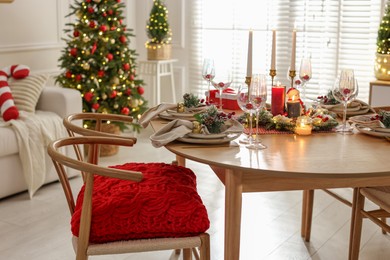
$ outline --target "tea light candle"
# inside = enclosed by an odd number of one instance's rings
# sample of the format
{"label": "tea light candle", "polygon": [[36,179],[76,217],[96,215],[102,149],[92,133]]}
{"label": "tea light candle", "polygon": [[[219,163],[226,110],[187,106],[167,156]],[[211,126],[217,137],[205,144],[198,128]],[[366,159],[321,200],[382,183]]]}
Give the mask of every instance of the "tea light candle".
{"label": "tea light candle", "polygon": [[298,117],[296,123],[295,133],[299,135],[310,135],[312,131],[312,127],[310,118],[306,116],[300,116],[302,117]]}
{"label": "tea light candle", "polygon": [[272,86],[271,95],[271,113],[275,116],[280,114],[280,115],[284,114],[285,100],[285,95],[286,97],[285,90],[285,86],[280,84],[280,82],[278,82],[276,86]]}
{"label": "tea light candle", "polygon": [[288,117],[292,118],[296,118],[296,117],[300,116],[301,110],[301,108],[299,100],[294,97],[293,95],[292,100],[287,101],[287,111]]}

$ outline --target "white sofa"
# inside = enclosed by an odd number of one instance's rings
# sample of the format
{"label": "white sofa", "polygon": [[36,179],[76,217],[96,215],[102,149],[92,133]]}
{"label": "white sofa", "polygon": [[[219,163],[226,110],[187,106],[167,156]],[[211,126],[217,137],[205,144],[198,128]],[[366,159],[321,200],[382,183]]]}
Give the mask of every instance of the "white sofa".
{"label": "white sofa", "polygon": [[[22,164],[19,154],[17,139],[17,137],[12,127],[0,127],[0,195],[0,199],[23,191],[27,190],[26,182],[24,178]],[[76,90],[51,86],[45,86],[39,98],[36,108],[37,110],[54,112],[62,118],[71,113],[78,113],[82,111],[82,102],[80,92]],[[45,158],[46,170],[46,174],[45,183],[56,181],[58,178],[50,157],[46,154]]]}

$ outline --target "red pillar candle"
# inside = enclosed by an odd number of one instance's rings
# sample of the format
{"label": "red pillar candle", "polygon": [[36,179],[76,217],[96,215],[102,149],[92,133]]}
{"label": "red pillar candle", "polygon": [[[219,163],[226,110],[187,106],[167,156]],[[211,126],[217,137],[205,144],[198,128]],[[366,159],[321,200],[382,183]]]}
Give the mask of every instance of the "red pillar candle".
{"label": "red pillar candle", "polygon": [[275,116],[280,114],[280,115],[284,114],[285,102],[285,86],[278,85],[272,87],[271,100],[271,113]]}

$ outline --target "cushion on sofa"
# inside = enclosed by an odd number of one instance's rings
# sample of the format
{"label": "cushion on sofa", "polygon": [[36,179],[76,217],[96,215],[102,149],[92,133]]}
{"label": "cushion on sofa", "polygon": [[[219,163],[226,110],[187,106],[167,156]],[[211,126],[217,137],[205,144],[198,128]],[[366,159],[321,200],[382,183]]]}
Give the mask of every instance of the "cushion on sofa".
{"label": "cushion on sofa", "polygon": [[14,100],[16,107],[20,110],[34,113],[39,98],[48,78],[48,75],[40,74],[34,74],[22,79],[16,79],[10,78],[8,81]]}
{"label": "cushion on sofa", "polygon": [[[100,243],[121,240],[164,237],[181,237],[195,235],[205,232],[209,227],[209,221],[206,209],[196,189],[196,175],[188,168],[161,163],[128,163],[121,166],[115,166],[115,168],[142,172],[144,177],[141,182],[137,182],[99,176],[94,177],[94,188],[92,201],[93,205],[90,241]],[[72,234],[78,237],[84,188],[83,187],[77,198],[76,208],[72,218]]]}

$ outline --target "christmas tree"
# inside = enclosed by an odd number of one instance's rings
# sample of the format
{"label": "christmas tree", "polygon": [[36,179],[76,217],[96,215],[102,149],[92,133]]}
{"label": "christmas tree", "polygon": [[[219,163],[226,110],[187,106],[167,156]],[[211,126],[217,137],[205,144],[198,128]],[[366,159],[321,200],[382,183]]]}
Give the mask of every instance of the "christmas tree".
{"label": "christmas tree", "polygon": [[154,4],[150,13],[150,17],[148,21],[146,26],[147,34],[150,40],[146,43],[146,47],[149,48],[151,47],[150,44],[157,44],[161,45],[170,43],[171,39],[171,31],[169,27],[168,18],[168,11],[165,5],[162,0],[153,0]]}
{"label": "christmas tree", "polygon": [[[76,22],[68,23],[65,32],[67,36],[66,45],[59,60],[60,67],[65,71],[56,78],[56,82],[64,87],[80,90],[83,102],[83,112],[107,113],[128,115],[137,119],[146,109],[146,102],[142,95],[144,92],[142,80],[137,78],[136,67],[136,51],[129,48],[129,39],[134,36],[131,32],[123,23],[123,10],[125,5],[118,0],[75,0],[74,4],[70,6],[72,11],[68,16],[76,15]],[[139,126],[135,120],[133,127],[139,131]]]}
{"label": "christmas tree", "polygon": [[377,41],[377,53],[382,54],[390,54],[390,12],[389,3],[387,3],[384,15],[382,19],[381,23],[379,27]]}

